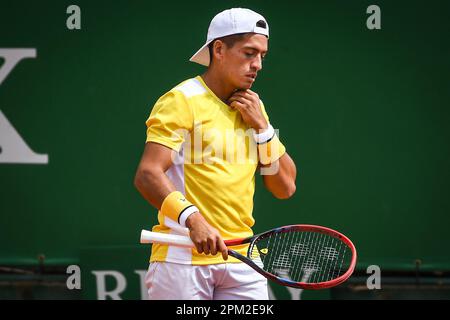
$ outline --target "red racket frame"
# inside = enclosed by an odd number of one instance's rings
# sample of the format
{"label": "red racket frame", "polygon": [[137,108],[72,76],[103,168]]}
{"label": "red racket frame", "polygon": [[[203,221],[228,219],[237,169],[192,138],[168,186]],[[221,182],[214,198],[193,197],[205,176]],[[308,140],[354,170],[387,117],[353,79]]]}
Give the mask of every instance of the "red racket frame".
{"label": "red racket frame", "polygon": [[[246,238],[228,240],[224,241],[227,246],[232,246],[249,243],[250,245],[246,257],[230,249],[229,250],[229,254],[246,263],[262,275],[282,285],[298,288],[313,290],[330,288],[339,285],[348,279],[354,271],[357,259],[357,254],[355,246],[349,238],[337,231],[323,226],[300,224],[298,225],[290,225],[277,228]],[[254,244],[258,239],[267,237],[272,234],[289,232],[292,231],[316,232],[328,235],[340,240],[350,248],[352,256],[349,267],[345,273],[337,278],[325,282],[313,283],[297,282],[279,277],[263,270],[259,267],[249,258],[253,248]]]}

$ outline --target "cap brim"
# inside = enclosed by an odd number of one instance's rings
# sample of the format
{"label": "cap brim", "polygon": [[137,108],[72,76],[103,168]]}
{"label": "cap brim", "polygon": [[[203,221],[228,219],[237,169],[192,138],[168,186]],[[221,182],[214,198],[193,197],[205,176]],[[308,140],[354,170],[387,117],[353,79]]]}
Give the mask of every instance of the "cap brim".
{"label": "cap brim", "polygon": [[205,43],[189,60],[189,61],[197,63],[205,66],[209,66],[210,58],[208,45],[212,40]]}

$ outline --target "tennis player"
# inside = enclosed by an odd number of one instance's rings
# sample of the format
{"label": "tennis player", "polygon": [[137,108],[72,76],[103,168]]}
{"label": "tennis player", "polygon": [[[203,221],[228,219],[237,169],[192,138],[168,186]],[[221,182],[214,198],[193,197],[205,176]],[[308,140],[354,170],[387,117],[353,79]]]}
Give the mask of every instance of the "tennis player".
{"label": "tennis player", "polygon": [[[234,8],[219,13],[212,20],[208,30],[206,42],[189,60],[208,67],[205,73],[182,82],[159,98],[153,108],[147,121],[147,136],[145,148],[135,178],[135,185],[144,198],[158,210],[158,224],[152,228],[156,232],[178,234],[182,228],[188,228],[196,249],[191,249],[153,244],[149,268],[145,279],[150,299],[175,299],[179,300],[198,299],[216,300],[235,299],[268,299],[267,280],[244,263],[228,256],[224,240],[251,236],[255,221],[252,214],[256,172],[267,171],[263,178],[265,186],[278,199],[288,199],[295,192],[296,167],[270,122],[264,105],[257,94],[250,89],[262,68],[263,60],[268,51],[269,25],[264,17],[250,9]],[[232,248],[246,256],[247,245]]]}

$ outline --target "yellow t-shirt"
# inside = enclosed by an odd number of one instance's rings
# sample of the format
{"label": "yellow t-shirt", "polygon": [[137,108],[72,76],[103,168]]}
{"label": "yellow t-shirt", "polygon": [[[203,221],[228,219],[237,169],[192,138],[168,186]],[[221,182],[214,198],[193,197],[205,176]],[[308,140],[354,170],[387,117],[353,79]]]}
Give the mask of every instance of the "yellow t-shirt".
{"label": "yellow t-shirt", "polygon": [[[174,150],[173,165],[167,170],[166,174],[178,190],[191,202],[198,207],[200,212],[210,225],[218,229],[224,240],[253,236],[252,228],[255,222],[252,215],[255,186],[255,174],[258,163],[257,147],[252,136],[252,130],[243,120],[239,112],[222,102],[206,85],[201,77],[197,76],[181,83],[159,98],[153,108],[147,122],[147,141],[161,144]],[[162,261],[186,264],[199,265],[225,263],[221,254],[213,255],[198,254],[197,250],[157,244],[153,244],[150,261]],[[169,226],[179,223],[158,212],[158,225],[153,227],[153,231],[157,232],[178,234],[177,229]],[[245,256],[248,245],[231,247]],[[262,112],[268,122],[269,119],[261,101]],[[225,262],[238,262],[232,256]],[[281,145],[280,156],[285,152],[285,148]]]}

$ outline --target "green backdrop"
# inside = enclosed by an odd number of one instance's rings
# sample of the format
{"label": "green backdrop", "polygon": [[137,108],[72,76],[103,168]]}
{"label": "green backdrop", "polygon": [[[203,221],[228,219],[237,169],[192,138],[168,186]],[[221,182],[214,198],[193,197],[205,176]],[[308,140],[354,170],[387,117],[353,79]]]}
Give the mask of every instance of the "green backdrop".
{"label": "green backdrop", "polygon": [[[145,143],[145,122],[156,99],[181,81],[202,73],[204,67],[188,62],[189,57],[205,42],[207,26],[214,14],[230,7],[248,7],[265,15],[270,26],[269,54],[254,88],[264,102],[273,124],[298,168],[298,190],[291,199],[282,201],[271,197],[258,176],[255,203],[256,232],[285,224],[302,223],[320,224],[342,231],[354,241],[359,253],[359,271],[374,263],[385,269],[411,270],[419,258],[423,266],[432,270],[450,269],[449,245],[450,177],[449,127],[450,69],[450,1],[376,1],[381,10],[381,31],[366,28],[367,8],[373,1],[205,1],[122,1],[0,1],[0,48],[36,48],[37,58],[22,60],[0,85],[0,110],[32,149],[37,153],[48,154],[48,165],[0,164],[0,265],[35,265],[42,254],[46,265],[79,263],[82,248],[109,246],[137,246],[140,228],[150,228],[156,221],[156,211],[142,198],[133,185],[134,174]],[[66,7],[76,3],[81,9],[81,30],[68,30]]]}

